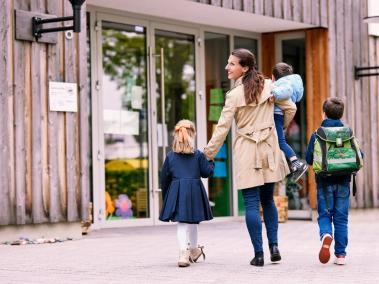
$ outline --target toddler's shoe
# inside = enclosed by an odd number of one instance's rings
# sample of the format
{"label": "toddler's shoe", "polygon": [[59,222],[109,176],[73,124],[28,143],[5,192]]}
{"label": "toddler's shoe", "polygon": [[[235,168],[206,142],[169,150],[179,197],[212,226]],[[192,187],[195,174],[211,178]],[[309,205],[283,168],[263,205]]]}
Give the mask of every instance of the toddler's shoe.
{"label": "toddler's shoe", "polygon": [[178,264],[179,267],[186,267],[190,266],[190,262],[189,257],[190,259],[190,253],[189,249],[185,249],[187,250],[180,250],[180,252]]}
{"label": "toddler's shoe", "polygon": [[294,181],[292,182],[296,182],[304,175],[308,168],[308,165],[304,162],[300,160],[296,160],[291,163],[291,173],[290,178]]}
{"label": "toddler's shoe", "polygon": [[203,260],[205,260],[205,255],[203,251],[204,246],[199,246],[196,248],[190,248],[190,262],[197,262],[198,259],[202,256],[203,256]]}
{"label": "toddler's shoe", "polygon": [[330,234],[325,234],[324,236],[323,234],[322,241],[321,239],[322,245],[319,254],[319,258],[320,262],[324,264],[328,262],[330,258],[330,246],[333,240]]}
{"label": "toddler's shoe", "polygon": [[339,265],[344,265],[346,264],[346,260],[345,256],[341,255],[340,256],[336,256],[334,263],[334,264]]}

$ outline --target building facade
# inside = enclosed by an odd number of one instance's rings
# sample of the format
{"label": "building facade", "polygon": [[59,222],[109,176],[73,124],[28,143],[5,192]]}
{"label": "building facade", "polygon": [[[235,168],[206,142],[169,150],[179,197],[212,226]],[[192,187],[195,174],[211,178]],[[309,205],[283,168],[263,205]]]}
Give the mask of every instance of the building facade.
{"label": "building facade", "polygon": [[[159,171],[166,154],[170,149],[171,133],[177,120],[185,118],[193,120],[197,127],[197,145],[201,150],[210,138],[222,108],[225,93],[231,86],[223,68],[233,48],[247,48],[256,54],[259,68],[269,78],[274,64],[280,61],[289,62],[303,78],[305,85],[304,99],[299,103],[297,113],[287,132],[287,137],[299,156],[303,157],[308,139],[321,122],[323,100],[329,96],[342,97],[346,103],[344,119],[354,129],[365,155],[365,165],[357,177],[358,194],[350,200],[353,208],[379,207],[378,153],[379,139],[378,113],[379,81],[377,76],[355,78],[354,67],[379,66],[379,38],[368,33],[368,25],[362,22],[368,11],[368,0],[336,0],[155,0],[87,0],[82,8],[81,33],[72,35],[62,32],[57,34],[55,43],[19,39],[20,27],[18,10],[60,16],[72,15],[70,1],[18,0],[0,0],[1,25],[0,74],[0,131],[0,225],[48,224],[78,222],[92,216],[95,228],[159,224],[158,217],[161,200],[159,186]],[[216,158],[215,176],[205,181],[213,211],[216,218],[243,215],[242,199],[234,190],[232,149],[234,127]],[[279,185],[279,194],[287,194],[294,217],[307,217],[316,204],[316,192],[312,171],[300,184]],[[69,110],[53,97],[54,82],[77,83],[77,110]],[[24,26],[22,32],[32,28]],[[58,103],[58,110],[52,106]]]}

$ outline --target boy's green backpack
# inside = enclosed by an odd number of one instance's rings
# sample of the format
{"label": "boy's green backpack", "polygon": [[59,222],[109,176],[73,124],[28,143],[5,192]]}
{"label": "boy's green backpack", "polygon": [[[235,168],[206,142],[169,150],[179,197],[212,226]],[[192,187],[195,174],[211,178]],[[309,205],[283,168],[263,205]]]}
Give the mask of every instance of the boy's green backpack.
{"label": "boy's green backpack", "polygon": [[355,174],[363,165],[362,155],[356,138],[354,137],[353,132],[349,127],[319,127],[315,133],[316,137],[314,147],[314,151],[313,168],[316,174],[323,176],[333,176],[340,175]]}

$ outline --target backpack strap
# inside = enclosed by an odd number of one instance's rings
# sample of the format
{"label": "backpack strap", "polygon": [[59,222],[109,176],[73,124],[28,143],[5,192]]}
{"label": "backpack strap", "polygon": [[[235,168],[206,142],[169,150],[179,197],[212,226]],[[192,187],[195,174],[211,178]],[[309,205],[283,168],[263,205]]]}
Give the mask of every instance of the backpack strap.
{"label": "backpack strap", "polygon": [[356,194],[356,173],[351,174],[353,175],[353,196],[357,195]]}

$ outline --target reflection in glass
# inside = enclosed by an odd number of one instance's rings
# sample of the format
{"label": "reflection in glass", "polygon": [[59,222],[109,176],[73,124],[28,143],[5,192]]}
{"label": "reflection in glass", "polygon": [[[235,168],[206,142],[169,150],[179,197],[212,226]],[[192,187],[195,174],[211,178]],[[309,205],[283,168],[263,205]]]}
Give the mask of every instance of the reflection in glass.
{"label": "reflection in glass", "polygon": [[[212,135],[215,124],[216,125],[222,109],[226,92],[230,89],[230,82],[224,69],[229,56],[229,38],[227,35],[205,32],[205,49],[206,71],[206,84],[207,128],[207,140],[209,141]],[[232,193],[231,170],[231,138],[229,134],[219,152],[215,158],[215,172],[213,177],[209,179],[209,198],[211,202],[211,206],[214,216],[232,216]]]}
{"label": "reflection in glass", "polygon": [[[156,88],[158,127],[158,159],[159,167],[162,166],[165,156],[171,149],[172,141],[172,133],[177,122],[182,119],[188,119],[192,121],[196,124],[196,102],[195,93],[196,89],[195,76],[195,51],[194,36],[180,33],[171,32],[160,30],[156,30],[155,35],[155,54],[156,76]],[[162,110],[162,102],[164,102],[163,113]],[[164,87],[162,90],[162,82],[164,82]],[[163,59],[163,69],[161,65]],[[163,52],[163,58],[160,56]]]}
{"label": "reflection in glass", "polygon": [[103,75],[102,82],[104,147],[105,186],[106,220],[117,220],[135,218],[149,218],[148,181],[148,142],[147,117],[146,42],[146,33],[144,27],[106,22],[102,22],[102,53]]}
{"label": "reflection in glass", "polygon": [[258,43],[256,39],[254,39],[242,37],[235,36],[234,39],[234,47],[235,49],[240,48],[242,48],[250,50],[255,56],[257,61],[257,66],[258,64]]}
{"label": "reflection in glass", "polygon": [[[293,149],[298,157],[305,158],[306,144],[306,96],[304,93],[302,100],[297,105],[297,111],[294,119],[287,128],[286,135],[286,140]],[[295,73],[299,74],[302,78],[304,83],[304,90],[306,90],[305,85],[305,38],[298,38],[296,39],[282,40],[282,55],[283,61],[291,65]],[[309,208],[308,191],[306,187],[307,181],[306,179],[300,179],[298,183],[292,183],[288,180],[286,187],[286,193],[288,197],[288,208],[298,210],[308,210]]]}

